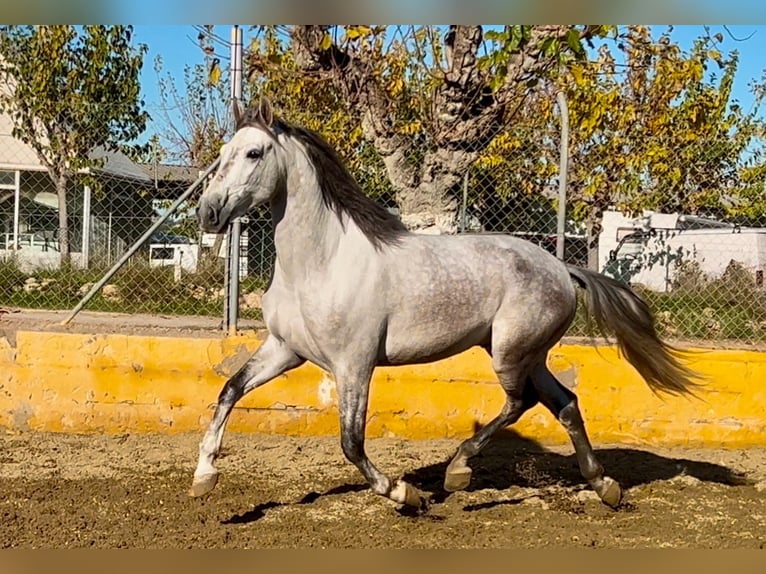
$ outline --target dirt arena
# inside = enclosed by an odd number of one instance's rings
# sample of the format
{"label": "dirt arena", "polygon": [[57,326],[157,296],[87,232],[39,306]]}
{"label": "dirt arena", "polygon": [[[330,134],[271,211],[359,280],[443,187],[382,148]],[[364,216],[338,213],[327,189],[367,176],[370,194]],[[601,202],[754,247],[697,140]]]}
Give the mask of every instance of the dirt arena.
{"label": "dirt arena", "polygon": [[624,505],[615,511],[605,507],[583,483],[570,449],[545,449],[508,431],[498,436],[473,463],[474,475],[470,490],[446,496],[440,488],[446,461],[457,441],[408,441],[385,439],[368,441],[370,457],[390,474],[402,474],[433,497],[429,511],[422,516],[401,515],[393,505],[371,493],[354,467],[344,460],[336,438],[298,438],[228,434],[219,466],[222,474],[217,488],[205,499],[187,497],[199,435],[160,436],[130,435],[116,437],[5,433],[0,435],[0,543],[4,548],[131,547],[145,548],[382,547],[396,548],[569,547],[620,547],[765,548],[766,540],[766,450],[670,450],[618,447],[597,449],[611,475],[626,487]]}

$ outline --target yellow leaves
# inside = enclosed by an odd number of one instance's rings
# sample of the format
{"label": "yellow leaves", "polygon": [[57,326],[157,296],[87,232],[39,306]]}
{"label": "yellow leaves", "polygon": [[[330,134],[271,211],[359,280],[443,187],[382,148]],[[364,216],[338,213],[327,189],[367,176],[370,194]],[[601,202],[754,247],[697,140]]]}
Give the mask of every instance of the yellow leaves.
{"label": "yellow leaves", "polygon": [[522,143],[518,136],[512,133],[504,132],[495,137],[490,143],[487,148],[488,153],[508,154],[521,148]]}
{"label": "yellow leaves", "polygon": [[584,83],[583,68],[579,65],[574,65],[570,67],[570,72],[577,86],[582,86]]}
{"label": "yellow leaves", "polygon": [[374,31],[368,26],[358,25],[360,26],[350,26],[346,27],[346,37],[350,40],[370,35]]}
{"label": "yellow leaves", "polygon": [[404,80],[400,77],[394,77],[389,83],[387,87],[389,94],[393,97],[397,97],[403,92],[404,88]]}
{"label": "yellow leaves", "polygon": [[221,76],[222,72],[220,66],[220,61],[218,58],[214,58],[210,67],[208,75],[208,84],[211,86],[215,86],[219,83]]}
{"label": "yellow leaves", "polygon": [[702,62],[697,60],[687,62],[687,73],[690,78],[693,82],[697,82],[701,81],[704,75],[704,66]]}
{"label": "yellow leaves", "polygon": [[420,120],[415,120],[398,127],[397,132],[404,135],[412,135],[417,133],[422,130],[422,124]]}
{"label": "yellow leaves", "polygon": [[495,169],[509,164],[515,157],[523,144],[520,138],[515,134],[504,132],[495,137],[490,143],[484,153],[480,156],[476,162],[476,167],[483,168]]}
{"label": "yellow leaves", "polygon": [[331,47],[332,43],[332,38],[329,32],[325,32],[322,41],[320,45],[320,48],[325,51],[329,49]]}
{"label": "yellow leaves", "polygon": [[476,167],[481,168],[496,168],[501,166],[505,164],[507,160],[504,157],[493,154],[488,154],[486,155],[482,155],[475,163]]}
{"label": "yellow leaves", "polygon": [[349,138],[352,142],[356,143],[362,140],[363,136],[363,132],[362,128],[360,124],[356,124],[352,130],[350,134],[350,138]]}

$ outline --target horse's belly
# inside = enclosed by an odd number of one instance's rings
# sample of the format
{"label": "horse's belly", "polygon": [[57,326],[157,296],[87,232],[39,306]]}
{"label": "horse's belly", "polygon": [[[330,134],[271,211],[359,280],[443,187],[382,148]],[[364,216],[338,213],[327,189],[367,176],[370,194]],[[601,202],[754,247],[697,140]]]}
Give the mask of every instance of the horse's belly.
{"label": "horse's belly", "polygon": [[385,349],[380,358],[380,364],[397,365],[425,363],[443,359],[460,353],[478,345],[484,346],[488,344],[491,336],[491,328],[490,323],[479,322],[471,324],[458,325],[448,322],[441,325],[411,325],[404,329],[397,329],[394,324],[389,326],[385,343]]}

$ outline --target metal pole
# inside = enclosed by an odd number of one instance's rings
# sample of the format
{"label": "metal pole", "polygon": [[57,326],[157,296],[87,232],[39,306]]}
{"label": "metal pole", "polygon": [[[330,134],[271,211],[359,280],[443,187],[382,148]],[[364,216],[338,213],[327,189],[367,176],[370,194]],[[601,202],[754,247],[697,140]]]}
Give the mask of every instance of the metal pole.
{"label": "metal pole", "polygon": [[464,233],[466,229],[467,207],[467,203],[469,180],[469,170],[467,169],[464,175],[464,178],[462,194],[461,219],[460,224],[460,232]]}
{"label": "metal pole", "polygon": [[13,225],[13,247],[14,251],[18,251],[19,249],[20,214],[20,170],[15,170],[14,179],[14,211],[13,218],[14,216]]}
{"label": "metal pole", "polygon": [[165,214],[160,217],[131,247],[115,264],[90,290],[74,308],[68,318],[63,321],[60,325],[67,325],[119,269],[128,260],[175,211],[218,166],[220,158],[217,158],[189,188],[172,204]]}
{"label": "metal pole", "polygon": [[[232,336],[236,334],[239,308],[239,280],[240,268],[239,259],[240,253],[241,221],[238,217],[230,224],[228,232],[228,243],[227,274],[228,280],[226,288],[228,303],[225,310],[225,325],[229,335]],[[231,81],[231,98],[232,108],[240,102],[242,95],[242,31],[236,24],[231,31],[231,59],[230,63]]]}
{"label": "metal pole", "polygon": [[82,254],[83,264],[86,269],[89,268],[90,254],[91,212],[92,195],[90,186],[85,185],[83,191],[83,212],[82,235]]}
{"label": "metal pole", "polygon": [[113,215],[110,207],[108,218],[107,229],[107,260],[110,264],[112,261],[112,245],[111,247],[112,230],[113,220],[112,222]]}
{"label": "metal pole", "polygon": [[566,206],[567,196],[568,152],[569,121],[568,108],[566,98],[563,92],[559,91],[557,94],[557,100],[560,113],[561,123],[561,132],[560,155],[558,202],[556,255],[560,260],[564,260],[565,252]]}

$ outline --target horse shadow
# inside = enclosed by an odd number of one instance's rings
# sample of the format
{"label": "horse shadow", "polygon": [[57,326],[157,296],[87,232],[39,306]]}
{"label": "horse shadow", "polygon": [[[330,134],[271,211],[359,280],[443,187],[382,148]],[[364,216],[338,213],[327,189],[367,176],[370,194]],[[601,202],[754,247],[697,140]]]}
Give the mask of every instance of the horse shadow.
{"label": "horse shadow", "polygon": [[271,501],[259,504],[244,513],[235,515],[221,522],[228,525],[237,524],[246,524],[254,522],[264,517],[266,512],[271,509],[286,506],[311,504],[322,497],[363,491],[369,489],[367,484],[345,484],[334,487],[320,493],[313,491],[308,493],[297,502],[279,502]]}
{"label": "horse shadow", "polygon": [[[569,454],[553,452],[531,438],[525,437],[509,428],[496,433],[484,449],[469,462],[473,472],[467,492],[489,489],[500,492],[511,487],[543,488],[556,485],[566,487],[586,486],[587,481],[581,476],[573,448]],[[680,475],[687,475],[704,482],[735,486],[753,483],[743,473],[719,464],[683,458],[671,458],[635,448],[621,447],[595,449],[596,456],[604,467],[607,474],[619,482],[623,490],[661,480],[667,480]],[[312,504],[321,497],[364,491],[370,488],[365,482],[340,484],[323,492],[310,492],[297,502],[264,502],[247,511],[223,521],[224,524],[245,524],[260,520],[269,509],[285,506]],[[443,480],[452,452],[447,452],[442,462],[421,467],[404,474],[402,478],[429,495],[431,504],[442,504],[451,494],[443,490]],[[511,501],[504,500],[467,506],[465,510],[469,511],[504,504],[520,502],[520,499]]]}
{"label": "horse shadow", "polygon": [[[569,454],[561,454],[547,449],[539,443],[510,429],[505,429],[496,433],[487,445],[469,464],[473,471],[471,482],[466,492],[488,489],[500,491],[513,487],[542,488],[556,485],[566,487],[587,486],[587,481],[582,476],[572,447]],[[743,473],[719,464],[683,458],[673,458],[630,447],[594,448],[596,456],[603,466],[607,475],[612,477],[625,489],[685,475],[693,477],[699,481],[734,486],[745,485],[753,483]],[[403,478],[422,490],[431,493],[431,501],[437,503],[445,501],[451,494],[443,490],[443,481],[450,456],[442,462],[422,467],[406,474]]]}

